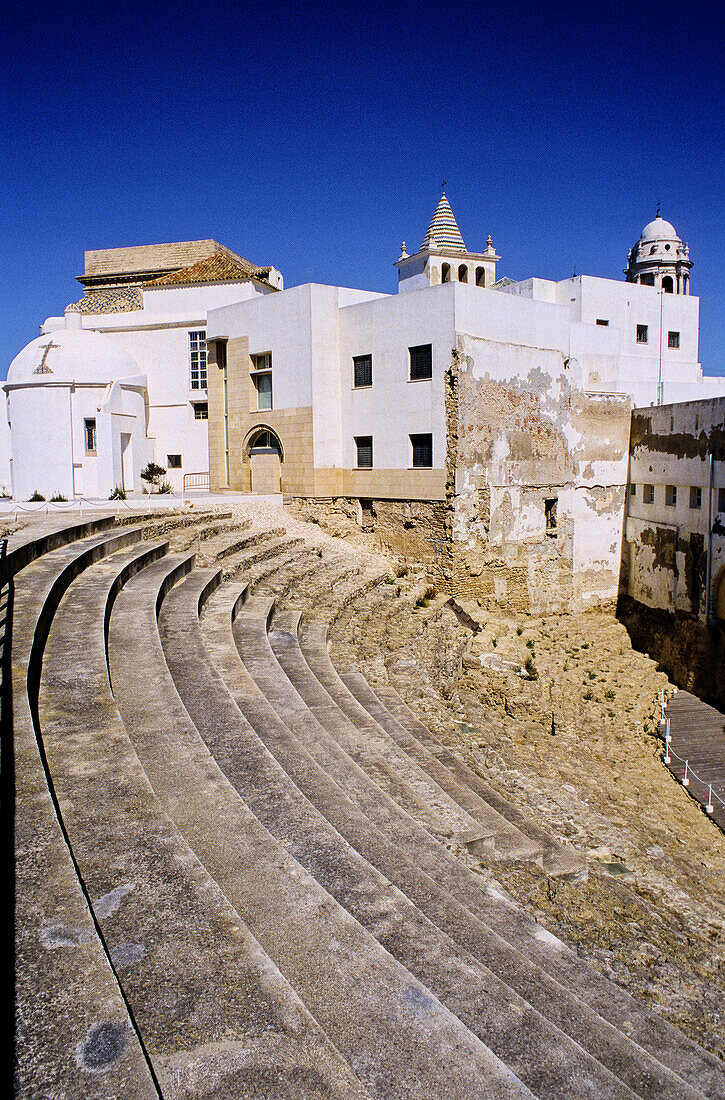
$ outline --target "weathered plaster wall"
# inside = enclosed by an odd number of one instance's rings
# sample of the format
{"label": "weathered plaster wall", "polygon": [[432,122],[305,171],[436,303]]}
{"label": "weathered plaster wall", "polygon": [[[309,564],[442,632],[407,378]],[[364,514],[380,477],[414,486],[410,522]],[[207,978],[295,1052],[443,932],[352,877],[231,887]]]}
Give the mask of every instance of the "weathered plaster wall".
{"label": "weathered plaster wall", "polygon": [[[460,334],[452,364],[448,403],[450,469],[455,468],[450,521],[456,559],[477,579],[481,594],[503,604],[513,601],[519,610],[544,611],[581,608],[615,601],[617,593],[630,421],[628,398],[586,394],[577,385],[562,351],[484,340]],[[547,502],[555,501],[556,521],[547,525]]]}

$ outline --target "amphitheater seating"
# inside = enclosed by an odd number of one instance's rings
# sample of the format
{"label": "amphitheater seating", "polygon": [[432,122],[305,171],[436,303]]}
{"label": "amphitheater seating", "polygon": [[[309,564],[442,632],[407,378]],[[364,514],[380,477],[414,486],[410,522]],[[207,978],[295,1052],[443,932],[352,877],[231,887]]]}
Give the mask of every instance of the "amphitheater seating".
{"label": "amphitheater seating", "polygon": [[[724,1066],[586,964],[495,885],[478,862],[522,860],[550,875],[581,873],[581,862],[436,739],[388,686],[370,685],[354,667],[337,671],[326,647],[330,625],[346,606],[389,600],[379,572],[363,568],[351,553],[333,553],[226,514],[114,527],[112,519],[34,528],[11,539],[1,577],[12,629],[12,694],[3,692],[3,723],[12,716],[15,778],[16,1094],[21,1097],[488,1098],[713,1098],[725,1095]],[[3,649],[3,684],[10,665],[7,639]]]}

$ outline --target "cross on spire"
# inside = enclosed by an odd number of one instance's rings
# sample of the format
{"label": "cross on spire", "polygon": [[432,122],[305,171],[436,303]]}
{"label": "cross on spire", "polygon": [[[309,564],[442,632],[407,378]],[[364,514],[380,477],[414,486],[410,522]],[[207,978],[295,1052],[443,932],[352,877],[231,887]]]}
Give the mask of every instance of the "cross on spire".
{"label": "cross on spire", "polygon": [[43,356],[40,363],[33,373],[36,374],[48,374],[53,373],[51,369],[47,364],[48,355],[51,348],[57,348],[61,346],[53,343],[51,338],[48,344],[43,346]]}

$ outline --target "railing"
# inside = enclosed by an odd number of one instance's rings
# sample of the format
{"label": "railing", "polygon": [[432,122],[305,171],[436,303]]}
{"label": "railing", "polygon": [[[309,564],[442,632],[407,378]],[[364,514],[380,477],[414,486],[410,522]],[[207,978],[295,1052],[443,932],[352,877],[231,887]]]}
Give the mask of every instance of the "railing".
{"label": "railing", "polygon": [[685,788],[690,788],[692,783],[699,784],[703,792],[707,789],[707,803],[704,802],[704,794],[702,799],[697,799],[703,806],[707,815],[712,815],[715,809],[714,798],[721,806],[725,807],[725,802],[713,789],[712,784],[708,781],[701,779],[689,764],[689,760],[679,755],[672,747],[672,739],[670,731],[670,719],[665,716],[666,705],[661,692],[660,701],[662,719],[665,725],[665,731],[664,735],[665,745],[664,755],[662,759],[665,765],[670,765],[673,757],[685,765],[683,777],[680,781]]}
{"label": "railing", "polygon": [[183,491],[194,490],[208,490],[210,487],[210,474],[207,470],[206,472],[197,472],[185,474],[183,480]]}

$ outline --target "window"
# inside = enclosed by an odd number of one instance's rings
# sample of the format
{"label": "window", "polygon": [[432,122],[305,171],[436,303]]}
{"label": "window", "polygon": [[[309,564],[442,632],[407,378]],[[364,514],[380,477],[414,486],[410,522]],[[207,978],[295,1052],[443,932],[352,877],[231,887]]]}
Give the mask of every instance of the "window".
{"label": "window", "polygon": [[87,418],[84,422],[85,449],[87,454],[95,454],[97,450],[96,429],[96,418]]}
{"label": "window", "polygon": [[206,334],[204,330],[189,331],[190,351],[190,386],[191,390],[207,388],[207,365]]}
{"label": "window", "polygon": [[637,493],[637,487],[636,483],[631,483],[630,486],[630,497],[632,498],[636,497]]}
{"label": "window", "polygon": [[640,277],[640,281],[641,285],[651,286],[654,287],[654,274],[648,273],[649,274],[644,274]]}
{"label": "window", "polygon": [[412,468],[419,468],[432,467],[432,435],[428,433],[426,434],[414,434],[410,435],[410,439],[412,451]]}
{"label": "window", "polygon": [[193,404],[194,415],[195,420],[208,420],[208,402],[198,402]]}
{"label": "window", "polygon": [[409,348],[410,364],[410,381],[432,379],[432,344],[427,344]]}
{"label": "window", "polygon": [[372,436],[365,436],[363,437],[355,437],[356,453],[356,464],[357,468],[372,468],[373,464],[373,443]]}
{"label": "window", "polygon": [[450,281],[450,265],[443,263],[441,270],[441,282],[446,283]]}
{"label": "window", "polygon": [[679,349],[680,345],[680,335],[679,331],[668,331],[668,348],[673,349]]}
{"label": "window", "polygon": [[643,504],[650,504],[654,503],[654,486],[650,484],[643,484]]}
{"label": "window", "polygon": [[[667,293],[672,294],[674,290],[673,280],[671,276],[666,276],[662,281],[662,287],[664,292]],[[666,248],[669,246],[665,246]]]}
{"label": "window", "polygon": [[690,489],[690,504],[689,502],[690,509],[700,509],[702,502],[702,488],[693,486]]}
{"label": "window", "polygon": [[672,485],[667,485],[665,488],[665,502],[666,506],[675,506],[677,502],[677,487]]}
{"label": "window", "polygon": [[458,281],[462,283],[468,283],[468,269],[465,264],[461,264],[458,269]]}
{"label": "window", "polygon": [[596,321],[596,325],[601,326],[609,326],[609,321],[610,320],[606,319],[597,318]]}
{"label": "window", "polygon": [[251,356],[252,364],[252,372],[251,377],[255,392],[257,410],[268,410],[272,408],[272,358],[271,351]]}
{"label": "window", "polygon": [[479,287],[485,287],[485,269],[482,267],[477,267],[475,274],[475,285]]}
{"label": "window", "polygon": [[718,512],[725,513],[725,488],[718,488]]}
{"label": "window", "polygon": [[648,343],[648,325],[638,324],[636,328],[636,342],[644,344]]}
{"label": "window", "polygon": [[182,469],[182,458],[181,454],[167,454],[167,469]]}
{"label": "window", "polygon": [[353,356],[354,388],[368,387],[372,385],[372,355]]}
{"label": "window", "polygon": [[545,499],[545,509],[546,535],[552,537],[556,536],[557,530],[557,498]]}

